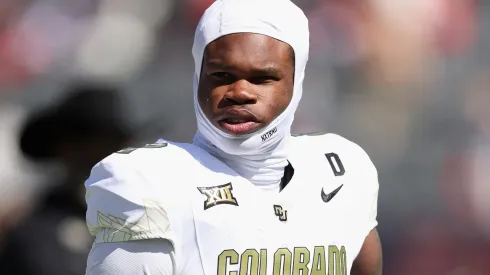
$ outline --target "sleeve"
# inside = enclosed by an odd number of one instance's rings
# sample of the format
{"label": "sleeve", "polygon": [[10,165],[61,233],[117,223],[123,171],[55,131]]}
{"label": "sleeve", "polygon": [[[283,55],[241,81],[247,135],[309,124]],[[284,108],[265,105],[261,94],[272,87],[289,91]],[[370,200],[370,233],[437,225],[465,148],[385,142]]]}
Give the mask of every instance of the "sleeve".
{"label": "sleeve", "polygon": [[166,239],[173,243],[174,240],[167,211],[168,207],[164,203],[165,199],[159,197],[163,192],[155,188],[155,184],[151,182],[150,177],[138,170],[138,165],[130,160],[127,155],[121,155],[115,154],[99,163],[92,169],[90,177],[85,181],[87,209],[86,218],[88,229],[95,238],[95,244],[153,239]]}
{"label": "sleeve", "polygon": [[[126,154],[115,154],[99,163],[92,169],[90,177],[85,181],[87,207],[86,220],[90,233],[95,236],[94,244],[87,263],[87,274],[102,274],[106,275],[119,274],[165,274],[196,275],[203,274],[199,252],[193,238],[193,221],[190,217],[190,208],[186,207],[187,203],[175,188],[171,189],[166,183],[174,183],[175,175],[162,172],[161,167],[166,164],[142,154],[140,158],[136,152],[130,155]],[[169,218],[172,214],[174,219]]]}
{"label": "sleeve", "polygon": [[147,240],[145,241],[137,241],[114,243],[105,243],[94,245],[88,257],[86,275],[144,275],[148,274],[157,275],[174,275],[175,265],[172,244],[165,240]]}
{"label": "sleeve", "polygon": [[366,227],[367,234],[378,225],[377,217],[378,201],[379,187],[378,174],[376,169],[374,165],[365,152],[364,153],[369,161],[367,165],[368,165],[367,177],[368,181],[367,185],[368,187],[367,192],[367,210],[368,210]]}
{"label": "sleeve", "polygon": [[379,185],[377,169],[367,153],[357,144],[353,143],[354,145],[355,158],[358,162],[358,168],[360,171],[359,175],[361,178],[357,181],[363,183],[359,185],[360,193],[360,202],[362,202],[363,208],[366,212],[362,212],[364,223],[364,228],[362,228],[366,237],[378,224],[377,217],[378,201]]}

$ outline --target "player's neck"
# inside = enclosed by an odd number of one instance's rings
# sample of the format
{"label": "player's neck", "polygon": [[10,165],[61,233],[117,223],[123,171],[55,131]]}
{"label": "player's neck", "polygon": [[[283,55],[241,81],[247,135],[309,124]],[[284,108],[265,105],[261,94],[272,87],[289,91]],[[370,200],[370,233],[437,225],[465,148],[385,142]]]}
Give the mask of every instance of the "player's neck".
{"label": "player's neck", "polygon": [[254,184],[260,186],[278,186],[284,175],[284,170],[288,163],[286,145],[287,139],[283,139],[275,146],[271,150],[267,152],[251,155],[234,155],[228,154],[206,141],[196,142],[196,145],[200,147],[216,157],[240,175]]}

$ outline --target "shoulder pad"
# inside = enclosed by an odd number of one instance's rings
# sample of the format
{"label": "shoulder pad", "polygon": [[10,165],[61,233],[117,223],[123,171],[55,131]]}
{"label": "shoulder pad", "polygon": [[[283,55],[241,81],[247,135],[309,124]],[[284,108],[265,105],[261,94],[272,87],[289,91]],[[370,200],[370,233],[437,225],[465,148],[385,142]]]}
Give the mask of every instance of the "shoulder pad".
{"label": "shoulder pad", "polygon": [[306,135],[301,135],[293,137],[292,147],[293,147],[296,154],[301,154],[305,159],[313,155],[322,155],[334,153],[338,155],[348,170],[354,170],[356,174],[365,179],[369,179],[370,184],[364,184],[366,188],[378,189],[377,171],[373,163],[367,153],[357,144],[337,134],[325,133],[318,133],[320,134]]}
{"label": "shoulder pad", "polygon": [[330,148],[332,147],[342,149],[351,149],[364,151],[363,149],[353,142],[337,134],[320,132],[319,133],[303,134],[298,135],[294,135],[293,138],[295,144],[300,144],[300,146],[304,146],[308,144],[307,147],[318,151],[324,148]]}

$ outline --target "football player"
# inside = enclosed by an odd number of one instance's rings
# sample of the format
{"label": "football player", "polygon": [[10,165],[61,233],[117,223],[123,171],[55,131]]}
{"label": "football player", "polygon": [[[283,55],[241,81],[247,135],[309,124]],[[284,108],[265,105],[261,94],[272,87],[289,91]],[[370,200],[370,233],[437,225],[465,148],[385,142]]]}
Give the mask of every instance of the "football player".
{"label": "football player", "polygon": [[357,145],[339,136],[332,134],[292,137],[290,131],[295,111],[301,98],[305,67],[308,59],[309,37],[308,22],[302,11],[289,0],[218,0],[207,9],[197,27],[192,51],[195,63],[194,86],[194,102],[198,128],[193,144],[176,143],[163,140],[137,148],[127,148],[108,157],[94,167],[86,183],[88,208],[87,219],[88,227],[96,239],[88,259],[87,274],[123,275],[154,274],[215,275],[270,274],[381,275],[381,247],[376,228],[378,183],[376,170],[366,153]]}

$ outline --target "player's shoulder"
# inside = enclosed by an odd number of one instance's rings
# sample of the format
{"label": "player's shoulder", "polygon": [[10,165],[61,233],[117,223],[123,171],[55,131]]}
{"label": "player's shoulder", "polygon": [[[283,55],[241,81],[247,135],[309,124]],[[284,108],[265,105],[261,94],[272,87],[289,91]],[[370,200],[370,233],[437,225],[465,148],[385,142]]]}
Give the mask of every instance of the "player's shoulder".
{"label": "player's shoulder", "polygon": [[[191,179],[202,177],[206,178],[211,177],[215,177],[216,171],[225,172],[226,168],[224,164],[215,157],[196,145],[188,143],[179,143],[161,139],[156,142],[151,144],[146,144],[139,147],[132,147],[123,149],[107,157],[94,166],[87,184],[104,177],[112,177],[126,181],[137,182],[140,187],[149,181],[156,181],[161,186],[167,186],[174,191],[180,188],[187,187],[187,183],[193,182]],[[175,184],[177,179],[180,184]]]}
{"label": "player's shoulder", "polygon": [[186,183],[193,182],[200,174],[199,170],[205,170],[204,166],[200,163],[200,159],[207,158],[206,153],[192,144],[177,143],[161,140],[152,144],[147,144],[137,148],[126,148],[107,157],[93,167],[89,178],[85,181],[87,208],[87,224],[92,234],[96,236],[96,242],[124,241],[141,239],[164,238],[172,241],[169,215],[184,216],[186,200],[176,200],[183,197],[179,195],[189,189]]}
{"label": "player's shoulder", "polygon": [[114,153],[102,160],[99,164],[115,166],[131,164],[134,167],[146,167],[154,165],[161,167],[161,164],[173,163],[174,164],[183,164],[188,165],[198,160],[200,155],[206,154],[203,150],[192,144],[186,143],[178,143],[160,139],[156,143],[146,144],[136,147],[130,147],[122,149]]}
{"label": "player's shoulder", "polygon": [[331,133],[313,133],[309,134],[297,134],[292,137],[292,143],[294,147],[306,153],[312,153],[327,151],[334,151],[357,155],[367,155],[364,149],[360,146],[354,142],[337,134]]}
{"label": "player's shoulder", "polygon": [[155,143],[123,149],[107,157],[95,165],[92,169],[89,177],[85,182],[88,197],[95,192],[111,197],[120,197],[130,201],[142,198],[160,198],[168,194],[174,195],[189,187],[188,183],[201,175],[208,175],[206,164],[212,156],[195,145],[186,143],[177,143],[164,140],[160,140]]}
{"label": "player's shoulder", "polygon": [[151,144],[147,144],[137,147],[132,147],[123,149],[110,155],[95,165],[92,169],[90,175],[85,184],[89,191],[93,184],[102,187],[110,187],[103,184],[109,179],[113,180],[110,186],[112,192],[121,192],[122,186],[132,189],[148,188],[151,184],[154,188],[161,188],[169,182],[169,179],[177,177],[182,178],[188,174],[182,172],[188,169],[193,169],[197,161],[194,156],[200,154],[199,150],[190,144],[173,143],[164,140],[160,140]]}
{"label": "player's shoulder", "polygon": [[305,134],[293,135],[291,144],[296,155],[306,159],[315,158],[315,156],[338,158],[344,163],[356,169],[356,171],[370,173],[377,173],[372,161],[366,152],[361,146],[354,142],[337,134],[331,133],[315,133],[311,134]]}

